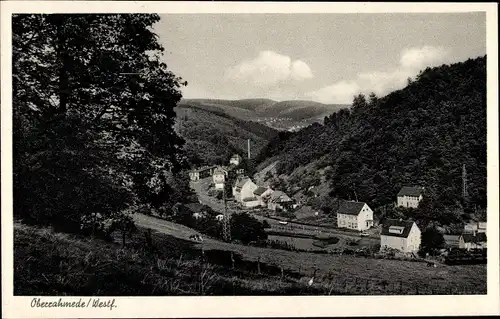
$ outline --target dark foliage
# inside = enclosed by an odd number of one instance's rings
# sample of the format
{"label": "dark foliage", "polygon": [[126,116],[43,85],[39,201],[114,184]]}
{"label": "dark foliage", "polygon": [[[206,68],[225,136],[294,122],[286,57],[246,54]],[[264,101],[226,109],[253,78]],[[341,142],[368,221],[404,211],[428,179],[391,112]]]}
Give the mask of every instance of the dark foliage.
{"label": "dark foliage", "polygon": [[[325,125],[312,125],[296,133],[281,133],[271,141],[258,157],[259,161],[278,155],[280,162],[277,168],[279,174],[291,174],[294,169],[307,164],[324,156],[322,167],[332,166],[327,176],[332,189],[331,197],[344,199],[357,197],[375,207],[393,203],[400,188],[404,185],[421,185],[426,187],[428,200],[428,215],[441,215],[445,210],[449,210],[442,219],[442,223],[450,223],[455,219],[453,209],[471,206],[485,207],[486,203],[486,56],[455,64],[425,69],[407,87],[378,99],[374,94],[367,98],[362,95],[356,96],[351,108],[338,111],[325,119]],[[469,192],[467,198],[462,198],[462,166],[466,164]]]}
{"label": "dark foliage", "polygon": [[14,215],[32,223],[56,225],[61,230],[78,231],[86,227],[83,219],[94,231],[97,224],[110,220],[120,224],[125,218],[125,210],[131,211],[135,204],[145,204],[157,209],[174,201],[190,198],[186,188],[172,183],[176,175],[187,163],[181,150],[183,141],[172,128],[175,116],[174,108],[181,97],[179,89],[185,83],[168,70],[160,58],[164,50],[150,27],[161,18],[153,14],[92,15],[37,14],[33,15],[14,15],[12,21],[13,35],[13,127]]}
{"label": "dark foliage", "polygon": [[437,251],[445,246],[445,241],[442,233],[434,227],[430,226],[421,233],[421,247],[419,253],[420,255],[424,256],[428,253],[433,256]]}
{"label": "dark foliage", "polygon": [[232,215],[231,220],[231,237],[232,239],[240,241],[245,244],[254,241],[267,240],[267,234],[264,229],[264,225],[259,221],[247,213],[238,213]]}
{"label": "dark foliage", "polygon": [[251,139],[251,144],[252,152],[258,153],[277,132],[273,129],[259,123],[237,119],[223,112],[190,104],[184,104],[177,111],[181,119],[179,126],[180,133],[186,140],[185,150],[192,165],[196,166],[217,164],[218,165],[227,165],[230,157],[234,154],[238,153],[246,155],[247,145],[247,139]]}

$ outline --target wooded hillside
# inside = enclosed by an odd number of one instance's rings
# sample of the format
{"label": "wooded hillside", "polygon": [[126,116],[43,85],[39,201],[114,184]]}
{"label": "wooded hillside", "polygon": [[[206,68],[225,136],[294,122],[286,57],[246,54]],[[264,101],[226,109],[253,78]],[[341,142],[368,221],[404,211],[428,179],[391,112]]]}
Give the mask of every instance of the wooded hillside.
{"label": "wooded hillside", "polygon": [[[393,203],[399,190],[404,185],[421,185],[426,187],[428,203],[424,205],[435,209],[486,206],[486,56],[455,64],[426,69],[405,87],[382,98],[371,95],[367,97],[360,95],[355,97],[351,108],[342,110],[327,117],[324,125],[314,124],[296,133],[280,133],[263,151],[257,160],[261,162],[273,156],[279,159],[278,174],[290,175],[294,170],[319,159],[318,168],[327,168],[327,180],[332,190],[330,194],[332,198],[357,198],[375,207]],[[462,167],[466,166],[468,195],[465,201],[462,197]]]}
{"label": "wooded hillside", "polygon": [[221,111],[210,109],[194,105],[182,105],[175,110],[178,116],[176,127],[178,132],[186,141],[184,148],[191,164],[195,166],[206,164],[228,164],[229,158],[234,154],[246,155],[247,151],[247,140],[250,139],[251,143],[251,153],[256,154],[278,133],[275,130],[262,124],[235,118]]}

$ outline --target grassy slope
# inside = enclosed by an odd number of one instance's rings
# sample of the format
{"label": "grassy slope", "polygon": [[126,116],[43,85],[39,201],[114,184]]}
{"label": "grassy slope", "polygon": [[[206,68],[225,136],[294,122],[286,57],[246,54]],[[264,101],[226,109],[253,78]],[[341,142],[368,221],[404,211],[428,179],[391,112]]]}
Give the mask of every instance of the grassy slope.
{"label": "grassy slope", "polygon": [[[449,293],[451,288],[456,292],[482,293],[486,291],[486,265],[426,267],[424,263],[361,258],[352,256],[337,256],[307,253],[299,253],[221,243],[204,247],[206,261],[202,269],[200,249],[191,242],[153,231],[153,242],[156,248],[155,257],[145,251],[142,232],[135,234],[123,250],[119,244],[58,233],[44,228],[36,228],[16,223],[14,227],[14,295],[119,295],[231,295],[328,294],[399,294],[399,281],[403,282],[403,293],[414,293],[418,284],[420,293]],[[320,268],[314,287],[306,287],[305,281],[315,265]],[[233,250],[236,254],[235,270],[231,268],[227,254],[221,254],[225,250]],[[256,257],[261,257],[261,275],[256,274]],[[280,280],[280,268],[272,265],[284,265],[285,278]]]}
{"label": "grassy slope", "polygon": [[[14,287],[15,295],[186,295],[256,295],[339,294],[414,294],[418,284],[420,293],[486,293],[486,265],[426,267],[423,263],[304,253],[300,253],[230,244],[204,246],[206,259],[202,269],[200,250],[190,242],[159,233],[153,232],[153,242],[156,248],[156,258],[145,252],[142,233],[135,234],[124,249],[118,244],[52,232],[47,229],[15,224],[14,230]],[[312,288],[304,285],[314,266],[320,268]],[[236,254],[235,270],[231,268],[228,254],[221,254],[225,250],[233,250]],[[261,257],[261,275],[256,274],[256,258]],[[284,265],[285,278],[280,280],[280,268],[272,265]],[[403,292],[399,292],[399,280],[402,284]]]}

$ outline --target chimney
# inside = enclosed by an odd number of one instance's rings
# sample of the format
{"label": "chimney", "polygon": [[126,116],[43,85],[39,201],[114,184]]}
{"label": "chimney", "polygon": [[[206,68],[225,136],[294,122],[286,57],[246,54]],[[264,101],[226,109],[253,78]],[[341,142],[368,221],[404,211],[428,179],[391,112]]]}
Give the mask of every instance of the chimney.
{"label": "chimney", "polygon": [[248,149],[247,147],[248,151],[248,159],[252,158],[251,157],[250,146],[250,139],[248,139],[247,141]]}

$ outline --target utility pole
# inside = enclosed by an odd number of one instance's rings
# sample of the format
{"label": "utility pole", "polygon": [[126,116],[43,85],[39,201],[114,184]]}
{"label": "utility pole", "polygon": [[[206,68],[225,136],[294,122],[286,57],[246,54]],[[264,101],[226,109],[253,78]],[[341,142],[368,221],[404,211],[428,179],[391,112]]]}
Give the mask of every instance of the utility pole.
{"label": "utility pole", "polygon": [[225,184],[224,182],[223,191],[224,210],[223,225],[223,238],[226,242],[230,242],[231,240],[230,222],[229,218],[230,219],[229,215],[227,211],[227,206]]}

